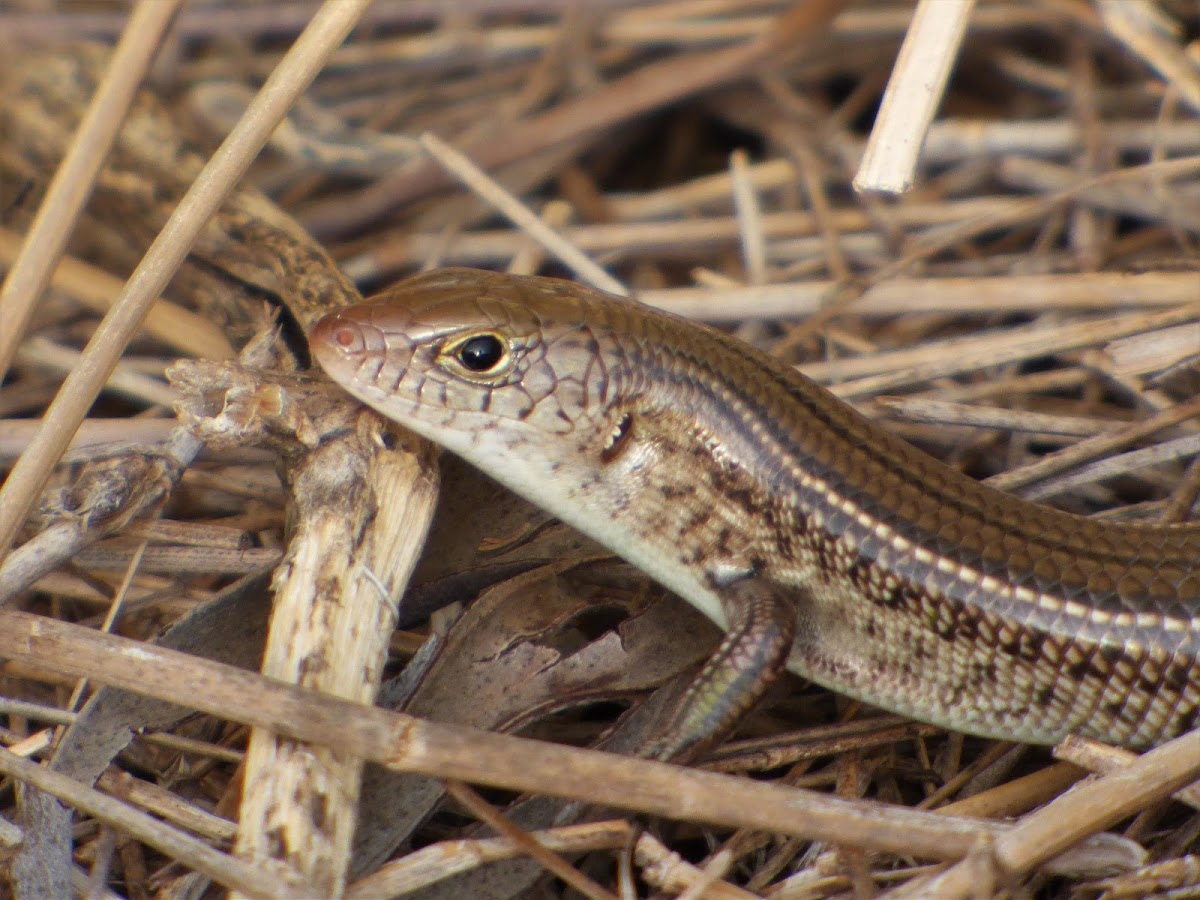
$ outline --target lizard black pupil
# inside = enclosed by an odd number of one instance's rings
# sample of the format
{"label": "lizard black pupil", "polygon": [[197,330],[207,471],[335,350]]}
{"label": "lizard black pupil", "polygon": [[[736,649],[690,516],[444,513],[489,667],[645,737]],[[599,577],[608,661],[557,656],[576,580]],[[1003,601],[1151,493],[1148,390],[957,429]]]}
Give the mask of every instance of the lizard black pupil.
{"label": "lizard black pupil", "polygon": [[458,357],[461,363],[468,369],[474,372],[485,372],[495,367],[503,357],[504,349],[500,340],[493,335],[481,335],[469,339],[462,344],[458,352]]}

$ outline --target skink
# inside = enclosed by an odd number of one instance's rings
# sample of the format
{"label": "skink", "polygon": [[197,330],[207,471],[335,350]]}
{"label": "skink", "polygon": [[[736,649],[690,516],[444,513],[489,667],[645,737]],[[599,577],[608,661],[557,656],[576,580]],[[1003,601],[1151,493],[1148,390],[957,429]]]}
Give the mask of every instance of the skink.
{"label": "skink", "polygon": [[1149,746],[1191,729],[1200,717],[1200,525],[1115,524],[1074,516],[990,489],[901,441],[781,362],[714,330],[571,282],[448,268],[407,279],[370,301],[326,316],[310,333],[311,352],[332,379],[381,413],[445,447],[644,570],[727,629],[728,635],[678,711],[665,740],[651,755],[684,757],[752,705],[781,666],[835,690],[890,710],[968,733],[1047,744],[1074,733],[1129,746]]}

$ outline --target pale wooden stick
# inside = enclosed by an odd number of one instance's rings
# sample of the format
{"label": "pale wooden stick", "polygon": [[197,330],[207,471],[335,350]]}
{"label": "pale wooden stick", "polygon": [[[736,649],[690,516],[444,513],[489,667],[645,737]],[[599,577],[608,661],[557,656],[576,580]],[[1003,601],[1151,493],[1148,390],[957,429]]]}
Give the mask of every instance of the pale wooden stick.
{"label": "pale wooden stick", "polygon": [[853,183],[856,190],[901,194],[911,187],[921,147],[942,95],[974,4],[974,0],[958,0],[949,4],[943,0],[920,0],[903,43],[860,167]]}

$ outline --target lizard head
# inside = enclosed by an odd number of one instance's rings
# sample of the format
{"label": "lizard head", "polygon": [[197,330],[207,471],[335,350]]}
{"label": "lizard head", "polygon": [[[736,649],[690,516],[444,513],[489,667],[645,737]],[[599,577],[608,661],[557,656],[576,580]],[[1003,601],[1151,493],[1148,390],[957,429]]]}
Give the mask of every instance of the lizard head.
{"label": "lizard head", "polygon": [[[751,532],[737,517],[738,506],[718,503],[716,493],[749,483],[738,472],[743,460],[756,459],[764,428],[744,420],[749,406],[736,395],[736,383],[751,378],[741,367],[779,364],[722,350],[716,332],[656,310],[562,280],[514,276],[464,269],[443,269],[403,281],[370,300],[327,315],[310,332],[312,354],[332,380],[383,415],[455,453],[506,486],[642,567],[720,623],[724,615],[708,575],[738,563]],[[698,562],[713,545],[722,548],[706,570]],[[717,358],[728,364],[714,369],[703,361]],[[724,434],[718,447],[710,436]]]}
{"label": "lizard head", "polygon": [[460,455],[519,492],[529,494],[528,486],[510,482],[545,479],[566,468],[578,478],[607,467],[625,450],[637,404],[644,401],[646,386],[630,356],[645,347],[611,339],[611,333],[628,333],[609,327],[629,303],[555,278],[520,278],[469,269],[442,269],[402,281],[369,301],[341,309],[323,318],[310,332],[312,354],[331,379],[385,416]]}

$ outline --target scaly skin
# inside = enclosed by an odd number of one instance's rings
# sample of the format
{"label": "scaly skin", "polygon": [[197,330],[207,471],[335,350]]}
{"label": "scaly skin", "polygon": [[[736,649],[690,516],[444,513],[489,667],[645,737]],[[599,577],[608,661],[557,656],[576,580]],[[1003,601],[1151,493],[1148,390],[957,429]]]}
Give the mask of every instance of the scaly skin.
{"label": "scaly skin", "polygon": [[[1103,523],[1038,506],[981,485],[894,437],[792,369],[712,329],[565,281],[448,268],[407,280],[369,301],[323,318],[309,336],[314,355],[332,379],[377,410],[452,451],[632,562],[724,626],[742,623],[674,726],[685,733],[660,755],[671,756],[721,727],[762,692],[773,668],[770,641],[790,641],[789,670],[880,707],[962,731],[1009,739],[1053,744],[1071,732],[1133,747],[1155,744],[1193,728],[1200,715],[1200,526]],[[496,364],[474,372],[459,357],[472,336],[473,365]]]}

